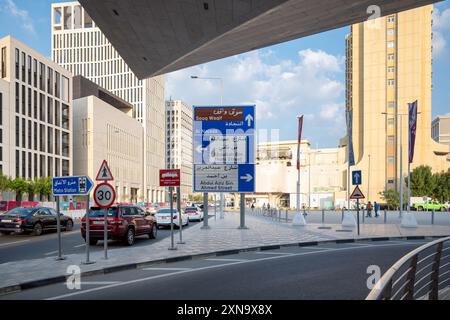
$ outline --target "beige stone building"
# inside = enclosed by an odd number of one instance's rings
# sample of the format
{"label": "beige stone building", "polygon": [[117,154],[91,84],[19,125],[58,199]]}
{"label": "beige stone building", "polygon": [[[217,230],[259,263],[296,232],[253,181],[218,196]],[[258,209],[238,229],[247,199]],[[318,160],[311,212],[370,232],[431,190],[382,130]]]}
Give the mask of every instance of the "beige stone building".
{"label": "beige stone building", "polygon": [[70,176],[72,172],[72,74],[60,66],[13,37],[8,36],[0,39],[0,172],[13,178],[20,177],[31,180],[40,177]]}
{"label": "beige stone building", "polygon": [[159,187],[159,170],[164,168],[165,158],[164,154],[165,150],[165,77],[161,76],[140,80],[135,75],[87,12],[77,1],[69,2],[53,3],[51,8],[52,60],[70,71],[75,75],[82,75],[115,95],[132,104],[132,116],[140,122],[144,131],[144,148],[143,186],[140,190],[140,196],[150,202],[155,201],[159,202],[164,201],[164,188]]}
{"label": "beige stone building", "polygon": [[[436,142],[447,145],[450,149],[450,114],[448,114],[443,116],[439,116],[433,120],[432,125],[432,137]],[[450,151],[447,158],[449,162],[450,160]]]}
{"label": "beige stone building", "polygon": [[143,168],[143,127],[132,115],[133,106],[90,81],[77,75],[74,79],[74,141],[74,175],[88,175],[94,180],[103,160],[106,159],[114,177],[114,181],[109,182],[116,188],[116,202],[130,202],[143,201],[142,191],[144,183]]}
{"label": "beige stone building", "polygon": [[192,107],[180,100],[170,100],[166,102],[166,167],[170,169],[181,169],[181,200],[186,202],[189,198],[189,194],[193,194],[193,114]]}
{"label": "beige stone building", "polygon": [[[296,204],[297,180],[297,141],[275,141],[277,142],[262,143],[258,144],[256,163],[256,193],[247,196],[247,202],[254,201],[258,207],[269,203],[272,207],[278,206],[294,208]],[[312,149],[308,140],[302,140],[300,156],[301,160],[300,181],[300,202],[302,207],[321,208],[330,208],[345,202],[345,196],[339,195],[342,191],[345,156],[343,148]]]}
{"label": "beige stone building", "polygon": [[[448,153],[448,147],[434,141],[431,137],[432,52],[432,13],[433,7],[430,5],[387,16],[368,22],[351,25],[351,32],[346,39],[346,110],[353,115],[352,137],[356,165],[350,170],[362,170],[363,180],[362,190],[370,201],[380,200],[379,192],[389,188],[399,189],[399,181],[407,175],[408,149],[408,103],[418,100],[418,118],[414,160],[411,168],[425,164],[431,166],[434,171],[446,170],[450,164],[446,160]],[[403,172],[400,172],[400,145],[403,145]],[[341,140],[341,146],[347,146],[347,137]],[[370,178],[370,190],[363,184]]]}

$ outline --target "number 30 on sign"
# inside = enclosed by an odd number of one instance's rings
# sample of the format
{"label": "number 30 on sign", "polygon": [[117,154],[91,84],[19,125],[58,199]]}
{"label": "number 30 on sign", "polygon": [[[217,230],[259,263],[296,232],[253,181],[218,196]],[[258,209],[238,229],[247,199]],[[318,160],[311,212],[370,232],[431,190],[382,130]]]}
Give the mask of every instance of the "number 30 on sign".
{"label": "number 30 on sign", "polygon": [[115,201],[116,195],[115,190],[113,186],[107,183],[102,183],[98,185],[97,186],[94,191],[94,198],[95,204],[99,207],[103,209],[106,209],[113,205]]}

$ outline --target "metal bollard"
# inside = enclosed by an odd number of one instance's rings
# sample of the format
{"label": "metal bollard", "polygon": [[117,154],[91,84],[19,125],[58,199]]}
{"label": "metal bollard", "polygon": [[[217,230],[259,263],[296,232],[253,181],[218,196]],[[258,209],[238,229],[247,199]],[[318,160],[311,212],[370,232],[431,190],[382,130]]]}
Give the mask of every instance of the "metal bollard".
{"label": "metal bollard", "polygon": [[278,212],[278,221],[281,222],[281,209],[279,209]]}
{"label": "metal bollard", "polygon": [[365,223],[365,219],[366,209],[363,209],[362,212],[362,223]]}
{"label": "metal bollard", "polygon": [[341,221],[342,222],[344,218],[344,208],[342,208]]}
{"label": "metal bollard", "polygon": [[384,210],[384,222],[386,225],[387,221],[387,212],[385,208]]}
{"label": "metal bollard", "polygon": [[286,209],[285,213],[285,217],[287,223],[288,221],[288,209]]}
{"label": "metal bollard", "polygon": [[432,210],[431,220],[431,224],[434,225],[434,220],[435,210]]}
{"label": "metal bollard", "polygon": [[324,224],[325,216],[325,211],[326,210],[322,209],[322,224]]}

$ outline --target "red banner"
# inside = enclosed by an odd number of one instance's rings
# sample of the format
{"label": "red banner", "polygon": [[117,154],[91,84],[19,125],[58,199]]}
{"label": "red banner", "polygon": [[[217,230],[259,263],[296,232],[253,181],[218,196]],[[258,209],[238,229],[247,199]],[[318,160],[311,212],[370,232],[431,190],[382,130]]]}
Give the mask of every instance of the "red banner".
{"label": "red banner", "polygon": [[303,115],[298,118],[299,119],[298,130],[298,142],[297,159],[297,170],[300,170],[300,155],[301,139],[302,133],[303,119]]}

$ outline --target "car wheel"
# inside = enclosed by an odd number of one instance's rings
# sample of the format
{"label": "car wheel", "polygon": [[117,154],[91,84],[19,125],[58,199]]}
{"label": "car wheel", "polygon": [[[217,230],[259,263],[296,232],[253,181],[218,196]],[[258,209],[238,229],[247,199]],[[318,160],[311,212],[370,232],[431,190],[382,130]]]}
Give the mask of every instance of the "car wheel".
{"label": "car wheel", "polygon": [[71,231],[73,228],[73,224],[72,220],[68,220],[65,227],[65,231]]}
{"label": "car wheel", "polygon": [[157,231],[158,227],[157,225],[153,225],[149,234],[149,238],[151,239],[155,239],[157,236]]}
{"label": "car wheel", "polygon": [[89,239],[89,245],[93,246],[97,245],[98,240],[96,239]]}
{"label": "car wheel", "polygon": [[135,233],[133,229],[131,228],[130,227],[127,231],[125,241],[126,245],[131,246],[134,244],[135,240]]}
{"label": "car wheel", "polygon": [[33,228],[32,235],[35,236],[39,236],[41,235],[43,230],[42,227],[41,223],[36,223]]}

